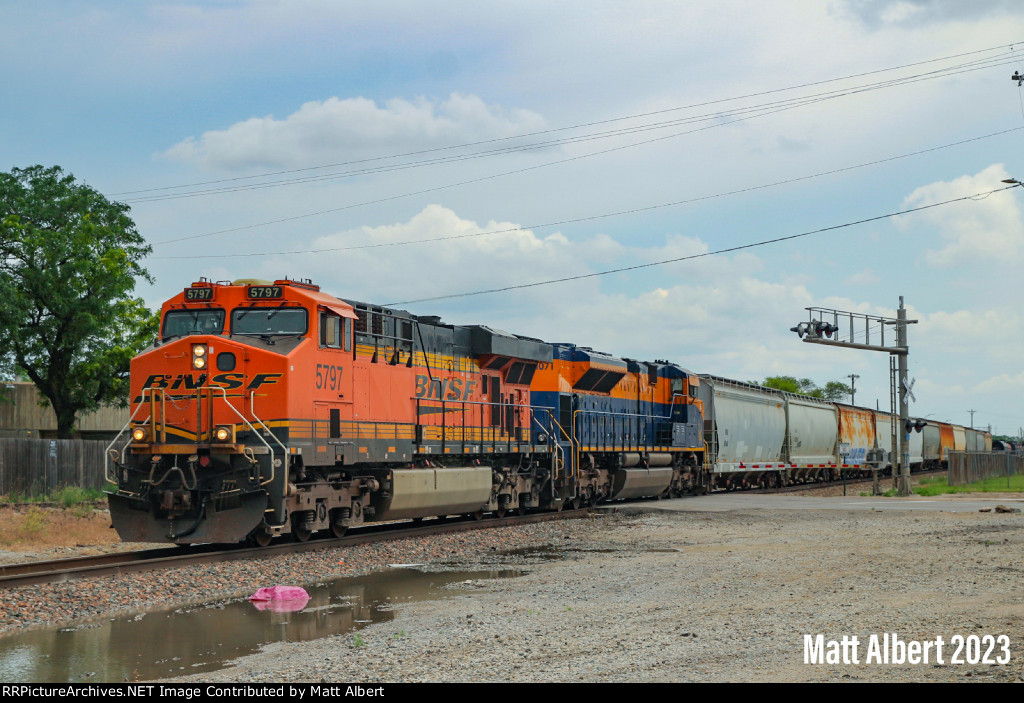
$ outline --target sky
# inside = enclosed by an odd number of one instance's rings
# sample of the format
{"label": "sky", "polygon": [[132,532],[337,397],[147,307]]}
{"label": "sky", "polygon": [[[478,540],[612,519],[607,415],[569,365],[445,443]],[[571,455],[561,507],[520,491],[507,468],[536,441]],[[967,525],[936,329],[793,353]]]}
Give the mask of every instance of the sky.
{"label": "sky", "polygon": [[65,2],[0,3],[0,169],[57,164],[114,200],[126,203],[153,252],[144,263],[155,281],[136,290],[153,307],[198,279],[309,278],[332,294],[558,342],[572,342],[624,357],[670,360],[694,371],[745,380],[788,374],[824,383],[857,374],[856,404],[888,407],[888,354],[804,344],[791,330],[814,306],[892,317],[903,295],[909,316],[909,370],[915,381],[911,414],[970,425],[1015,435],[1024,424],[1024,286],[1024,190],[1001,181],[1024,176],[1024,91],[1010,76],[1024,70],[1024,5],[1016,0],[852,0],[752,2],[735,0],[536,2],[336,2],[332,0]]}

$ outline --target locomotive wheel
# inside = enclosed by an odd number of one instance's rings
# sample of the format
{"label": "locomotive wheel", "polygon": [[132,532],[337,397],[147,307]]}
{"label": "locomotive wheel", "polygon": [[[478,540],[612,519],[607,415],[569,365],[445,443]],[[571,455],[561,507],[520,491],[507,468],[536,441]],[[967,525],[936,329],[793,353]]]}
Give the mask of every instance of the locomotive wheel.
{"label": "locomotive wheel", "polygon": [[297,525],[293,525],[291,534],[294,541],[302,543],[308,541],[313,531],[302,528]]}
{"label": "locomotive wheel", "polygon": [[270,543],[272,539],[272,534],[266,531],[262,527],[258,527],[247,536],[247,541],[252,545],[258,547],[267,547]]}
{"label": "locomotive wheel", "polygon": [[336,538],[340,538],[344,536],[348,531],[348,527],[339,523],[333,522],[332,521],[330,529],[332,536]]}

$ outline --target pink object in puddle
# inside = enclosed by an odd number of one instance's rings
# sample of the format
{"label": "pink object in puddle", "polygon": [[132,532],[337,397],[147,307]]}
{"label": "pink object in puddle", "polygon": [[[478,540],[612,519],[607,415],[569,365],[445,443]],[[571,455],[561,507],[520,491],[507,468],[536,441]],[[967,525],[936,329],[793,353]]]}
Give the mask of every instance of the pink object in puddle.
{"label": "pink object in puddle", "polygon": [[276,612],[292,612],[302,610],[310,598],[307,592],[302,587],[281,586],[259,588],[249,599],[258,610],[270,610]]}

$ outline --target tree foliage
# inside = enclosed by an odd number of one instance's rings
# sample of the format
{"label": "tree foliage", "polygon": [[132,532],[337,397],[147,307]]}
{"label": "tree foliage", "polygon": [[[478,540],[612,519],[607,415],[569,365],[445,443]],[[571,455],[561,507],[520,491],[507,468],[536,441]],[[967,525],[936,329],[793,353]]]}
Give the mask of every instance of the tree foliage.
{"label": "tree foliage", "polygon": [[819,387],[815,382],[808,378],[798,379],[792,376],[770,376],[761,383],[753,383],[766,387],[822,399],[830,401],[844,401],[852,394],[849,385],[836,381],[830,381],[823,387]]}
{"label": "tree foliage", "polygon": [[129,206],[113,202],[58,167],[34,166],[0,173],[0,354],[6,367],[21,370],[36,385],[56,413],[59,437],[71,437],[77,414],[105,404],[125,404],[129,361],[156,333],[158,317],[132,294],[137,279],[153,280],[139,262],[151,251],[128,215]]}

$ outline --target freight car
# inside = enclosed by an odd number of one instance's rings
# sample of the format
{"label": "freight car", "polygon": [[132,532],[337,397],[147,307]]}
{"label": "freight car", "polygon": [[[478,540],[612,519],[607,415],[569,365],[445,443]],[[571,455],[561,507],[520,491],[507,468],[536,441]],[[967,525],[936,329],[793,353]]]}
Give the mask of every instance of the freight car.
{"label": "freight car", "polygon": [[110,445],[108,479],[117,484],[109,499],[113,525],[123,540],[178,543],[251,541],[262,546],[281,533],[302,541],[318,530],[338,535],[363,522],[445,516],[561,508],[605,500],[684,493],[708,489],[701,429],[703,421],[698,376],[670,362],[623,359],[572,344],[549,344],[487,327],[447,325],[442,320],[330,296],[308,281],[282,280],[215,283],[200,279],[163,305],[160,338],[131,362],[129,438]]}

